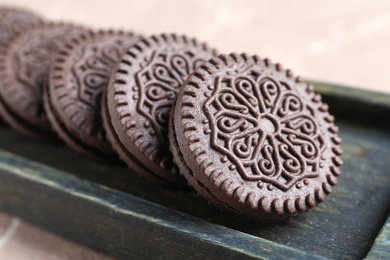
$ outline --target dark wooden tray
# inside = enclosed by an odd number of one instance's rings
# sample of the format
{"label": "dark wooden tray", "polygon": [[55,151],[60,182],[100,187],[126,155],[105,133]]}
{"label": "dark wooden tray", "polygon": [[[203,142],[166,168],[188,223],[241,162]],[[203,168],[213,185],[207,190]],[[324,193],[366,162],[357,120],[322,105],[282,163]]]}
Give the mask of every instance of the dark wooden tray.
{"label": "dark wooden tray", "polygon": [[343,173],[339,179],[339,183],[327,200],[310,211],[284,223],[263,226],[253,222],[246,222],[223,213],[208,205],[192,191],[175,191],[154,186],[138,178],[126,168],[104,165],[87,159],[72,152],[61,144],[41,143],[23,137],[4,126],[0,126],[0,209],[15,215],[27,221],[111,256],[128,259],[148,258],[203,259],[220,258],[233,259],[256,258],[279,259],[314,259],[331,258],[335,259],[390,258],[390,146],[390,95],[319,83],[315,83],[316,90],[322,93],[336,119],[343,142]]}

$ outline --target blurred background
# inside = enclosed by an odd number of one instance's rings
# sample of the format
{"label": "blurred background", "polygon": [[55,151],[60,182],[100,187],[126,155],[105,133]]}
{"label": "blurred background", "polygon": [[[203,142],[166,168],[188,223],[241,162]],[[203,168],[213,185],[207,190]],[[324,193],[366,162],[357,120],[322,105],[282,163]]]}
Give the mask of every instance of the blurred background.
{"label": "blurred background", "polygon": [[[280,62],[284,67],[292,69],[295,73],[309,79],[341,84],[359,88],[390,93],[390,1],[382,0],[360,1],[340,1],[336,0],[320,1],[299,0],[293,1],[263,1],[247,0],[233,1],[211,0],[166,0],[162,1],[152,0],[135,1],[125,0],[96,1],[88,0],[79,1],[73,0],[62,1],[42,0],[0,0],[0,5],[10,5],[31,9],[49,20],[73,22],[94,28],[131,30],[147,35],[165,32],[176,32],[195,37],[218,49],[221,53],[244,52],[270,58],[273,62]],[[105,257],[75,244],[24,223],[16,218],[0,213],[0,259],[104,259]]]}

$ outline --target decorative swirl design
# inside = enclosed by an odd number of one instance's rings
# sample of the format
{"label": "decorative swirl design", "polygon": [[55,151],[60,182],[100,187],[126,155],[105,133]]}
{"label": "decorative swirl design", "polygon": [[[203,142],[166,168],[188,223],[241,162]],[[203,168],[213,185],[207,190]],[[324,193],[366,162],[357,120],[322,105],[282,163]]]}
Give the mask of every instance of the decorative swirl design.
{"label": "decorative swirl design", "polygon": [[274,147],[268,144],[265,144],[262,149],[262,158],[259,160],[258,165],[260,169],[260,170],[264,175],[269,176],[275,175],[277,170],[276,169],[276,164],[274,161],[273,157],[274,153]]}
{"label": "decorative swirl design", "polygon": [[106,75],[102,74],[90,73],[91,74],[87,74],[84,79],[84,84],[89,86],[89,88],[96,89],[100,87],[104,84],[106,83],[107,79],[106,80]]}
{"label": "decorative swirl design", "polygon": [[303,110],[303,106],[302,102],[299,97],[294,94],[285,94],[282,99],[281,101],[281,105],[277,112],[280,117],[284,117],[298,113]]}
{"label": "decorative swirl design", "polygon": [[[164,106],[166,107],[161,107],[156,110],[155,114],[157,123],[160,125],[166,125],[168,123],[169,117],[170,107],[168,106]],[[167,129],[166,129],[161,130],[166,132],[164,133],[167,133]]]}
{"label": "decorative swirl design", "polygon": [[237,81],[237,85],[236,87],[239,92],[251,105],[255,107],[258,106],[258,100],[252,97],[255,95],[254,90],[256,83],[254,82],[249,80],[249,79],[244,78]]}
{"label": "decorative swirl design", "polygon": [[297,93],[285,82],[279,82],[268,77],[254,76],[248,73],[249,76],[230,77],[230,76],[219,77],[215,78],[215,89],[211,95],[204,104],[204,109],[209,120],[211,147],[230,159],[234,164],[244,180],[267,182],[280,189],[286,191],[302,179],[315,177],[321,151],[324,145],[320,138],[319,128],[310,112],[315,109],[308,109]]}
{"label": "decorative swirl design", "polygon": [[180,81],[176,78],[173,75],[169,70],[169,68],[164,64],[157,64],[154,66],[153,75],[157,81],[160,81],[165,83],[175,88],[179,88],[180,84]]}
{"label": "decorative swirl design", "polygon": [[122,48],[118,48],[118,44],[114,44],[116,45],[108,45],[103,47],[101,52],[104,60],[110,61],[110,64],[107,65],[109,65],[116,62],[120,57],[122,53],[123,49]]}
{"label": "decorative swirl design", "polygon": [[283,168],[289,172],[289,174],[299,174],[303,165],[299,159],[301,157],[296,153],[292,152],[288,144],[284,143],[283,143],[279,145],[279,149],[280,153],[285,159],[283,163]]}
{"label": "decorative swirl design", "polygon": [[260,91],[262,100],[264,100],[264,106],[265,106],[261,112],[266,112],[264,111],[270,112],[273,108],[275,106],[276,102],[280,95],[280,87],[274,80],[267,78],[261,78],[259,81]]}
{"label": "decorative swirl design", "polygon": [[72,70],[79,83],[79,97],[81,101],[93,108],[99,111],[100,103],[100,97],[102,90],[107,83],[108,78],[112,68],[120,58],[121,53],[125,50],[126,44],[122,45],[116,44],[114,36],[112,39],[104,41],[88,44],[84,49],[81,55]]}
{"label": "decorative swirl design", "polygon": [[240,119],[235,119],[228,117],[223,117],[218,120],[218,126],[224,133],[228,133],[230,134],[236,132],[238,131],[236,130],[242,131],[246,130],[251,125],[246,120],[242,118]]}
{"label": "decorative swirl design", "polygon": [[246,159],[250,157],[252,153],[252,149],[257,145],[257,139],[258,139],[256,135],[251,135],[244,139],[240,139],[234,142],[233,143],[232,147],[234,152],[239,158]]}
{"label": "decorative swirl design", "polygon": [[307,136],[295,133],[296,132],[292,132],[288,133],[287,131],[287,138],[289,142],[295,146],[295,147],[300,148],[300,153],[307,159],[314,159],[318,157],[319,156],[319,152],[316,146],[316,145],[311,138],[307,138]]}
{"label": "decorative swirl design", "polygon": [[[170,53],[167,51],[156,52],[151,55],[152,59],[143,65],[141,70],[136,75],[136,79],[138,92],[137,111],[149,121],[161,144],[167,144],[168,121],[169,113],[172,104],[176,97],[180,87],[193,69],[199,61],[205,60],[195,59],[196,55],[191,52],[186,52],[181,54],[177,53]],[[225,124],[230,124],[226,120]]]}
{"label": "decorative swirl design", "polygon": [[313,118],[309,115],[301,115],[297,117],[292,119],[285,124],[287,128],[291,129],[297,132],[302,133],[309,136],[314,135],[316,134],[317,128],[316,124]]}
{"label": "decorative swirl design", "polygon": [[189,66],[190,62],[183,56],[182,55],[174,54],[171,58],[171,65],[174,70],[179,74],[183,81],[184,81],[189,74],[190,74],[190,70]]}
{"label": "decorative swirl design", "polygon": [[174,99],[176,96],[176,92],[172,90],[166,90],[162,84],[156,84],[153,84],[147,87],[146,94],[152,101],[159,101],[164,99],[169,100],[174,100]]}
{"label": "decorative swirl design", "polygon": [[242,105],[237,101],[237,96],[236,98],[235,93],[231,93],[227,92],[220,95],[219,100],[224,107],[237,111],[239,113],[244,114],[248,114],[249,112],[248,106]]}
{"label": "decorative swirl design", "polygon": [[88,68],[92,70],[91,72],[96,72],[109,71],[109,69],[107,66],[110,64],[107,64],[107,60],[105,59],[103,55],[101,56],[95,54],[87,58],[85,64],[87,67]]}

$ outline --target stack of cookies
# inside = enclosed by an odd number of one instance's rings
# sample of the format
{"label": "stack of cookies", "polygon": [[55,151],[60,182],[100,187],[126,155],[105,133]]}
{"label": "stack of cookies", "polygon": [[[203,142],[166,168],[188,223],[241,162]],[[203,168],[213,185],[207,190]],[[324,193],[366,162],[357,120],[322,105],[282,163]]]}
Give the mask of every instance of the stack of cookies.
{"label": "stack of cookies", "polygon": [[126,163],[132,171],[156,184],[179,188],[189,185],[212,204],[228,212],[256,218],[264,222],[284,220],[303,212],[323,201],[337,182],[342,162],[338,129],[328,111],[328,107],[314,91],[312,86],[268,59],[242,54],[217,55],[217,51],[206,44],[186,36],[173,34],[146,36],[137,33],[117,31],[97,31],[71,24],[46,22],[37,15],[21,9],[0,8],[0,114],[3,120],[13,128],[23,134],[39,140],[61,140],[77,152],[95,160],[115,164]]}

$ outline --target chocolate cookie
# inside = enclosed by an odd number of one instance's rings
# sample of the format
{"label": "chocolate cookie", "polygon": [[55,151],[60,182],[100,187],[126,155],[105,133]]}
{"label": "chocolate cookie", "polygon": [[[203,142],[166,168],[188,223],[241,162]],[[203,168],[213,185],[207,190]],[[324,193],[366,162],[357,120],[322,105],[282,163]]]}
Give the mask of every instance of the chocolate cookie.
{"label": "chocolate cookie", "polygon": [[25,31],[39,25],[43,23],[41,18],[37,15],[29,11],[22,9],[18,8],[4,7],[0,7],[0,48],[5,45],[16,36]]}
{"label": "chocolate cookie", "polygon": [[168,121],[170,109],[179,89],[188,76],[194,69],[213,56],[216,52],[203,44],[199,43],[194,39],[172,34],[157,35],[142,40],[129,49],[122,58],[116,71],[110,80],[111,84],[107,89],[107,96],[103,114],[103,119],[108,138],[122,159],[137,173],[153,181],[183,185],[183,178],[177,173],[177,167],[173,164],[168,142]]}
{"label": "chocolate cookie", "polygon": [[64,142],[77,151],[92,158],[108,161],[115,160],[116,154],[111,148],[111,146],[106,139],[100,114],[101,110],[101,95],[103,88],[107,86],[108,79],[112,70],[124,52],[140,38],[140,35],[129,33],[109,31],[100,31],[102,32],[84,34],[67,43],[59,52],[52,63],[49,74],[49,83],[44,95],[45,99],[45,109],[49,119],[53,127]]}
{"label": "chocolate cookie", "polygon": [[6,47],[0,50],[0,112],[7,123],[17,130],[31,137],[39,139],[51,139],[53,136],[49,123],[44,112],[42,101],[42,87],[48,72],[51,61],[58,50],[63,47],[66,40],[77,36],[86,31],[84,28],[65,24],[46,24],[41,26],[35,27],[21,34],[8,43]]}
{"label": "chocolate cookie", "polygon": [[170,144],[174,159],[183,174],[200,195],[221,208],[258,218],[264,221],[277,221],[286,219],[303,212],[323,201],[337,182],[337,178],[341,173],[339,168],[342,164],[340,144],[341,140],[338,136],[338,129],[334,124],[334,117],[328,113],[328,106],[322,102],[319,94],[314,93],[312,85],[292,76],[291,70],[284,70],[281,66],[255,56],[231,54],[215,57],[195,70],[180,90],[175,106],[172,110],[170,125]]}
{"label": "chocolate cookie", "polygon": [[[0,7],[0,49],[7,45],[9,41],[10,41],[18,35],[23,32],[29,29],[42,24],[42,19],[37,15],[24,9],[8,7]],[[1,116],[0,117],[0,123],[2,123]],[[0,88],[2,83],[0,82]]]}

